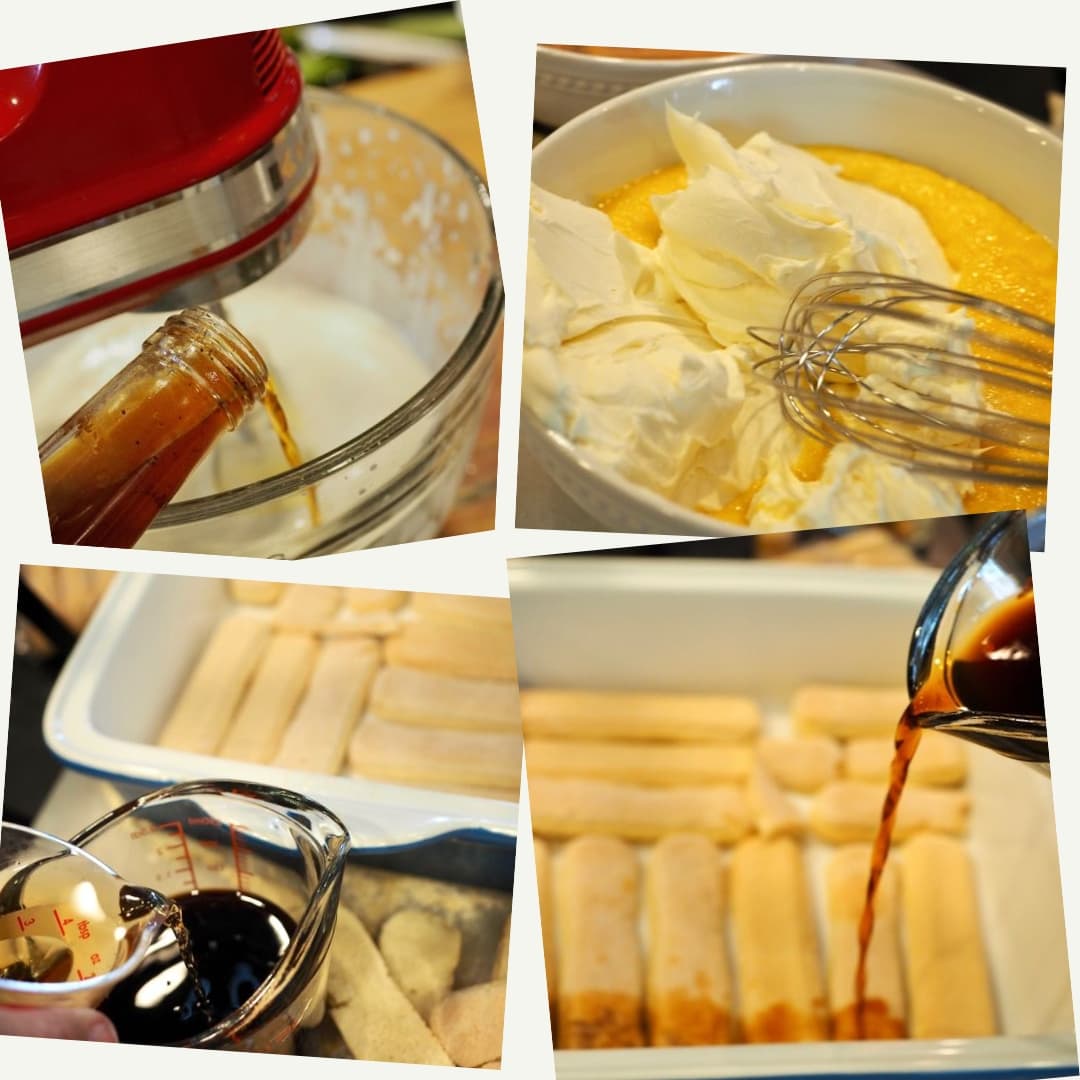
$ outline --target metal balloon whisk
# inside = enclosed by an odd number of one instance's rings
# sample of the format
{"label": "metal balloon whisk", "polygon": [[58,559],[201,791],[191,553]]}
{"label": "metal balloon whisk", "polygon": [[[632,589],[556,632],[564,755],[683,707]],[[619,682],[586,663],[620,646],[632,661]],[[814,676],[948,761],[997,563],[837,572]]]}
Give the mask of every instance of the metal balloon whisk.
{"label": "metal balloon whisk", "polygon": [[777,351],[754,366],[777,387],[786,418],[804,432],[823,443],[852,442],[917,470],[981,481],[1045,486],[1047,473],[1054,323],[978,296],[908,278],[854,271],[815,276],[793,296],[781,329],[750,328],[751,336]]}

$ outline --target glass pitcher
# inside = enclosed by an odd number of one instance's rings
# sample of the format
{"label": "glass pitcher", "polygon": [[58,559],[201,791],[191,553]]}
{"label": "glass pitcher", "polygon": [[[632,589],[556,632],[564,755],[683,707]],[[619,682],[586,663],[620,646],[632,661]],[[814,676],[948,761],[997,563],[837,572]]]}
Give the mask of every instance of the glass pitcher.
{"label": "glass pitcher", "polygon": [[[269,786],[227,780],[190,782],[164,788],[127,803],[80,831],[70,842],[86,857],[106,866],[122,879],[175,900],[226,898],[278,912],[282,947],[267,975],[237,1007],[219,1020],[177,1039],[158,1039],[135,1017],[125,1024],[111,1009],[118,988],[98,1005],[118,1027],[122,1041],[157,1042],[192,1047],[291,1052],[297,1030],[315,1026],[323,1019],[329,952],[333,937],[342,876],[349,847],[349,832],[335,815],[303,796]],[[172,932],[158,926],[147,963],[158,950],[176,947]],[[188,927],[198,956],[195,926]],[[26,1003],[44,1004],[40,998]]]}
{"label": "glass pitcher", "polygon": [[[994,515],[953,559],[930,593],[917,620],[909,652],[907,676],[915,721],[922,727],[936,728],[1023,761],[1049,774],[1049,758],[1032,590],[1028,519],[1022,510]],[[993,631],[1011,617],[1015,624],[1007,634]],[[972,651],[978,653],[979,665],[972,666]]]}

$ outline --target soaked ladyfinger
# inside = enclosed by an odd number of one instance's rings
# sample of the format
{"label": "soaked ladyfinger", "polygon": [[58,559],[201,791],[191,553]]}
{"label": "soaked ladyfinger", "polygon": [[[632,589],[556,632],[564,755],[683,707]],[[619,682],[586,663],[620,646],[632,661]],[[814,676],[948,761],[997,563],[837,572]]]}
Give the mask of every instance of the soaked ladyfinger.
{"label": "soaked ladyfinger", "polygon": [[[828,988],[834,1039],[852,1040],[860,1037],[856,1014],[855,983],[858,954],[858,932],[866,894],[871,862],[871,844],[859,844],[836,849],[829,858],[825,870],[825,922],[827,930]],[[899,926],[897,869],[891,859],[886,865],[875,901],[873,930],[866,965],[867,978],[862,1037],[873,1039],[902,1039],[906,1032],[904,987]]]}
{"label": "soaked ladyfinger", "polygon": [[659,1046],[720,1044],[732,1041],[731,987],[725,933],[725,906],[722,858],[717,848],[701,834],[685,833],[667,836],[648,852],[646,898],[648,918],[647,999],[650,1044]]}
{"label": "soaked ladyfinger", "polygon": [[557,938],[554,904],[553,879],[550,850],[546,842],[534,836],[533,843],[545,968],[549,1004],[554,1010],[557,994],[556,946]]}
{"label": "soaked ladyfinger", "polygon": [[737,742],[752,739],[761,727],[761,712],[758,703],[747,697],[711,694],[597,691],[562,689],[527,689],[521,693],[522,724],[525,736],[592,739],[618,739],[687,742]]}
{"label": "soaked ladyfinger", "polygon": [[643,968],[638,933],[640,873],[638,855],[632,847],[610,836],[581,836],[565,846],[555,866],[558,989],[557,1022],[560,1048],[572,1049],[644,1046],[643,1013]]}
{"label": "soaked ladyfinger", "polygon": [[907,982],[910,1005],[910,1035],[919,1039],[968,1038],[988,1037],[997,1034],[996,1011],[990,973],[981,930],[981,921],[972,866],[964,843],[951,837],[927,834],[913,838],[902,850],[901,877],[901,907],[904,930]]}
{"label": "soaked ladyfinger", "polygon": [[737,990],[742,1038],[749,1043],[820,1041],[829,1037],[825,987],[807,877],[800,845],[787,836],[770,839],[754,837],[736,846],[730,870],[731,905]]}

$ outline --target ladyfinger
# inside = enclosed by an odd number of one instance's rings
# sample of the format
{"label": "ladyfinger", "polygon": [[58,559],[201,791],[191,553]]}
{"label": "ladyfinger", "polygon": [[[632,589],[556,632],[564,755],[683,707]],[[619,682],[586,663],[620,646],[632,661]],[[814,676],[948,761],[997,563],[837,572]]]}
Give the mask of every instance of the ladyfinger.
{"label": "ladyfinger", "polygon": [[470,622],[488,622],[511,627],[511,611],[510,600],[503,598],[484,597],[429,593],[414,593],[412,601],[412,610],[419,616],[433,615],[439,617]]}
{"label": "ladyfinger", "polygon": [[520,734],[511,734],[425,729],[386,722],[368,713],[356,728],[349,745],[349,769],[354,774],[378,780],[416,784],[438,788],[445,785],[499,789],[515,798],[519,789],[522,748]]}
{"label": "ladyfinger", "polygon": [[749,740],[757,734],[761,723],[761,713],[758,704],[750,698],[715,694],[628,692],[555,689],[527,689],[520,694],[524,735],[532,737],[647,740],[685,742],[739,742]]}
{"label": "ladyfinger", "polygon": [[408,667],[463,678],[512,681],[517,679],[513,636],[510,626],[495,622],[465,622],[431,615],[403,622],[400,632],[386,644],[386,660],[389,665]]}
{"label": "ladyfinger", "polygon": [[790,711],[794,728],[797,734],[828,735],[841,740],[867,736],[891,736],[908,702],[907,694],[900,687],[876,688],[842,685],[807,685],[799,689],[792,699]]}
{"label": "ladyfinger", "polygon": [[799,809],[777,784],[763,764],[756,761],[746,784],[746,793],[751,813],[758,833],[766,837],[785,835],[797,836],[805,831],[805,821]]}
{"label": "ladyfinger", "polygon": [[[933,730],[924,730],[921,735],[918,751],[913,758],[908,776],[908,782],[915,785],[932,786],[960,786],[967,780],[967,748],[961,740]],[[858,738],[846,744],[843,759],[843,772],[848,778],[887,783],[894,754],[894,743],[891,738]]]}
{"label": "ladyfinger", "polygon": [[[829,999],[834,1039],[853,1040],[860,1037],[855,998],[855,982],[859,951],[858,937],[871,863],[871,845],[859,844],[836,849],[827,861],[825,872],[825,921],[827,929]],[[873,930],[866,965],[866,990],[861,1037],[872,1039],[899,1039],[906,1035],[905,1003],[899,926],[897,869],[891,859],[886,865],[875,900]]]}
{"label": "ladyfinger", "polygon": [[285,730],[307,685],[315,660],[317,649],[316,640],[309,634],[283,631],[273,634],[257,669],[219,750],[221,756],[235,760],[257,763],[268,763],[274,758]]}
{"label": "ladyfinger", "polygon": [[286,588],[280,601],[271,612],[275,627],[283,630],[318,633],[322,625],[334,617],[341,607],[343,590],[339,587],[290,584]]}
{"label": "ladyfinger", "polygon": [[646,888],[648,920],[647,999],[650,1044],[659,1046],[720,1044],[732,1041],[732,1009],[730,976],[725,935],[725,907],[722,858],[717,848],[700,833],[669,834],[648,853]]}
{"label": "ladyfinger", "polygon": [[344,600],[346,608],[352,612],[363,614],[374,612],[395,612],[402,608],[409,596],[408,592],[368,588],[349,587],[344,590]]}
{"label": "ladyfinger", "polygon": [[[811,830],[820,839],[828,843],[839,844],[873,841],[879,825],[885,793],[883,784],[841,779],[825,786],[811,801],[808,817]],[[958,834],[966,833],[971,800],[965,792],[910,786],[903,791],[895,826],[894,837],[898,842],[922,831]]]}
{"label": "ladyfinger", "polygon": [[520,732],[521,728],[517,686],[515,682],[458,678],[410,668],[386,666],[379,671],[372,690],[371,711],[382,719],[415,726],[483,731]]}
{"label": "ladyfinger", "polygon": [[642,1020],[643,968],[638,933],[640,871],[637,853],[627,844],[608,836],[582,836],[565,846],[555,868],[558,990],[557,1023],[560,1048],[577,1049],[643,1046],[645,1041]]}
{"label": "ladyfinger", "polygon": [[751,832],[753,821],[745,793],[741,788],[727,785],[660,789],[586,779],[548,777],[529,773],[530,803],[534,832],[546,837],[570,837],[589,832],[618,836],[628,840],[654,841],[671,832],[698,831],[719,843],[733,844]]}
{"label": "ladyfinger", "polygon": [[826,994],[806,872],[799,843],[787,837],[768,839],[754,837],[738,845],[733,852],[730,879],[736,978],[742,1037],[749,1043],[820,1041],[829,1038]]}
{"label": "ladyfinger", "polygon": [[284,583],[241,579],[234,579],[229,582],[228,586],[231,598],[235,603],[262,606],[274,605],[282,595],[286,587]]}
{"label": "ladyfinger", "polygon": [[380,660],[378,644],[366,639],[325,641],[318,653],[307,689],[282,739],[273,763],[280,766],[332,775],[339,772],[344,762],[349,737],[365,707],[367,696]]}
{"label": "ladyfinger", "polygon": [[757,743],[758,757],[776,782],[785,789],[804,794],[812,794],[838,775],[841,761],[841,745],[834,739],[824,736],[764,736]]}
{"label": "ladyfinger", "polygon": [[914,1039],[979,1038],[997,1034],[996,1010],[989,967],[982,937],[980,913],[971,863],[964,843],[950,837],[926,834],[914,838],[902,849],[901,882],[901,906],[904,929],[907,982],[910,1005],[910,1034]]}
{"label": "ladyfinger", "polygon": [[531,774],[540,775],[591,778],[657,787],[668,787],[742,781],[748,777],[753,760],[753,750],[747,746],[716,744],[657,744],[603,740],[528,738],[525,757]]}
{"label": "ladyfinger", "polygon": [[171,749],[203,754],[215,754],[225,736],[231,719],[254,674],[271,635],[271,627],[267,621],[251,614],[236,613],[224,617],[213,631],[165,723],[158,741],[160,745]]}

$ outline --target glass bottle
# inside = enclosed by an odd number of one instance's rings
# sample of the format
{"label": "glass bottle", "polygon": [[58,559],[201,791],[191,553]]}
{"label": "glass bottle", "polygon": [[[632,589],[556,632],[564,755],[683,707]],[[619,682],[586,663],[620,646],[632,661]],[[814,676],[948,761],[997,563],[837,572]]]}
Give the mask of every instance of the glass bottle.
{"label": "glass bottle", "polygon": [[122,547],[134,545],[222,433],[233,429],[267,391],[268,369],[254,346],[228,323],[204,308],[191,308],[172,316],[143,344],[142,352],[40,446],[39,453],[53,543]]}

